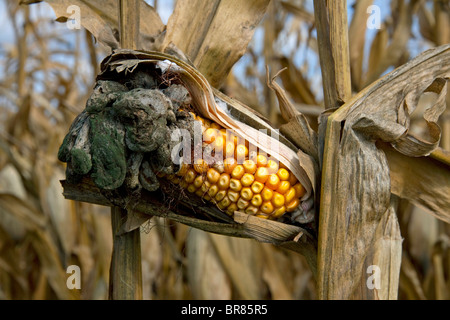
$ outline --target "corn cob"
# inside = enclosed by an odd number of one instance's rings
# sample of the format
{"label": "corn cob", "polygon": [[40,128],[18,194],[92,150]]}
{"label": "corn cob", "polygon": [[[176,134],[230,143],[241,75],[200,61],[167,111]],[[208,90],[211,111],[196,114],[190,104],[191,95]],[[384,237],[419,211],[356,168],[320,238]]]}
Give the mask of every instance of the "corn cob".
{"label": "corn cob", "polygon": [[[292,173],[282,164],[270,159],[268,155],[263,153],[249,154],[249,146],[247,142],[243,142],[235,136],[227,135],[226,130],[217,124],[190,112],[191,116],[197,121],[201,122],[203,138],[203,147],[213,146],[216,150],[223,150],[219,157],[223,160],[210,165],[203,159],[196,159],[193,164],[183,164],[178,172],[174,175],[165,176],[168,180],[191,193],[195,194],[210,202],[215,203],[219,209],[231,215],[237,210],[266,219],[278,219],[286,213],[295,211],[300,203],[300,199],[306,193],[305,189]],[[157,174],[161,178],[165,174]]]}

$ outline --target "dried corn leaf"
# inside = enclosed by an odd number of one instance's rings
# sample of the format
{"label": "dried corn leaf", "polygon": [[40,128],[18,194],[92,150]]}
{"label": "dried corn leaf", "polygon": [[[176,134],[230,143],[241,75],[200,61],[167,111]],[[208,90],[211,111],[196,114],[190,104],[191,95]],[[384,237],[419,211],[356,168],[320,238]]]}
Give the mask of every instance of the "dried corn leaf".
{"label": "dried corn leaf", "polygon": [[[395,70],[360,93],[329,117],[325,146],[319,229],[318,277],[319,293],[320,298],[345,299],[359,297],[365,280],[364,259],[373,248],[376,238],[376,230],[390,203],[390,188],[389,165],[385,154],[375,146],[375,140],[381,140],[393,144],[401,151],[405,151],[399,144],[403,144],[406,139],[409,143],[408,155],[418,156],[431,153],[436,148],[436,144],[431,143],[425,147],[421,142],[412,138],[408,133],[410,115],[414,109],[420,95],[431,88],[436,88],[442,92],[445,82],[450,76],[450,44],[427,51],[405,65]],[[448,217],[450,210],[450,203],[445,203],[439,212]],[[430,108],[429,113],[440,114],[442,105],[438,103]],[[429,133],[434,137],[441,134],[437,129]],[[440,187],[448,189],[450,181],[446,181],[446,185]]]}
{"label": "dried corn leaf", "polygon": [[314,16],[303,7],[297,5],[287,1],[281,1],[280,3],[283,9],[290,13],[294,14],[296,16],[303,21],[310,23],[314,23]]}
{"label": "dried corn leaf", "polygon": [[174,11],[167,24],[167,33],[164,40],[163,51],[171,42],[184,53],[205,76],[214,87],[220,86],[235,63],[244,53],[257,25],[262,18],[270,1],[266,0],[259,0],[243,1],[237,0],[223,1],[217,0],[204,2],[200,0],[193,1],[179,0],[176,4]]}
{"label": "dried corn leaf", "polygon": [[42,267],[42,271],[48,279],[49,284],[56,294],[58,298],[64,300],[73,299],[77,293],[68,289],[66,285],[67,275],[64,269],[58,253],[58,249],[48,233],[46,233],[42,230],[35,230],[37,231],[31,234],[31,242],[37,254]]}
{"label": "dried corn leaf", "polygon": [[355,3],[355,8],[352,20],[349,29],[349,48],[351,68],[352,80],[352,85],[358,89],[361,88],[363,79],[363,71],[364,49],[365,39],[366,33],[367,13],[367,9],[373,2],[373,0],[360,0]]}
{"label": "dried corn leaf", "polygon": [[402,243],[402,238],[400,234],[400,229],[393,203],[391,202],[391,206],[387,209],[383,218],[381,219],[376,231],[373,257],[372,264],[379,267],[380,275],[379,283],[383,285],[376,287],[371,291],[367,291],[372,294],[371,296],[372,300],[374,298],[382,300],[396,300],[397,298],[399,283],[399,272],[401,263]]}
{"label": "dried corn leaf", "polygon": [[388,159],[390,170],[391,192],[396,195],[410,201],[414,204],[422,207],[443,221],[450,223],[449,209],[450,199],[450,194],[448,189],[450,178],[450,165],[442,162],[432,157],[410,157],[406,156],[386,145],[379,144]]}
{"label": "dried corn leaf", "polygon": [[231,283],[226,270],[226,266],[220,260],[208,234],[200,230],[192,229],[189,233],[186,243],[187,249],[187,262],[189,267],[187,276],[194,299],[204,299],[227,300],[231,299],[232,295]]}
{"label": "dried corn leaf", "polygon": [[416,1],[409,2],[402,0],[396,2],[397,7],[395,12],[397,16],[395,20],[396,25],[389,45],[385,51],[384,59],[381,60],[374,72],[368,73],[366,77],[365,85],[369,84],[378,79],[381,74],[390,66],[397,66],[401,58],[406,50],[412,23],[412,11]]}
{"label": "dried corn leaf", "polygon": [[[101,1],[101,2],[89,0],[45,0],[53,9],[57,17],[57,21],[64,22],[73,18],[72,16],[76,7],[71,6],[77,6],[81,15],[80,23],[85,28],[101,43],[113,49],[120,47],[117,33],[118,27],[118,18],[119,14],[118,1],[114,0]],[[149,50],[154,49],[156,39],[163,30],[164,26],[159,16],[153,8],[144,1],[140,1],[140,44],[143,49]],[[20,3],[27,4],[41,2],[41,1],[32,1],[24,0]]]}
{"label": "dried corn leaf", "polygon": [[258,245],[255,241],[247,239],[242,239],[212,234],[207,234],[208,242],[212,243],[216,253],[220,260],[221,264],[228,275],[234,288],[237,290],[239,298],[244,299],[257,300],[262,298],[262,293],[261,270],[262,272],[261,254]]}
{"label": "dried corn leaf", "polygon": [[281,253],[276,251],[273,246],[261,245],[264,257],[263,269],[263,273],[262,277],[269,287],[271,298],[274,300],[293,300],[292,293],[289,287],[292,283],[286,283],[285,279],[290,276],[293,277],[293,272],[289,272],[290,270],[281,270],[284,266],[289,265],[286,261],[282,261],[280,256],[282,255]]}

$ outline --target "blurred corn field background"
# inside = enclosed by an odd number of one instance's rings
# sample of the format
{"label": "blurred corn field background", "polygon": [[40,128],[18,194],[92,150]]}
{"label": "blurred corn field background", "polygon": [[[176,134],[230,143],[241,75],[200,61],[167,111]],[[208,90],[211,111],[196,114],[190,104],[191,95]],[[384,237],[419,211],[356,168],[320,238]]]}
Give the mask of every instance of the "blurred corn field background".
{"label": "blurred corn field background", "polygon": [[[21,4],[15,0],[0,0],[0,240],[0,299],[107,299],[112,245],[110,212],[109,208],[64,199],[60,182],[65,176],[65,167],[56,157],[60,145],[73,120],[83,109],[93,87],[100,62],[111,51],[99,43],[83,28],[70,30],[64,21],[57,22],[53,10],[47,3]],[[296,253],[252,240],[233,238],[211,234],[170,221],[155,217],[141,227],[143,294],[145,299],[316,299],[314,278],[304,258]],[[266,64],[273,73],[288,67],[279,77],[279,81],[299,110],[306,115],[312,127],[317,129],[318,117],[324,108],[313,0],[272,0],[244,55],[236,64],[221,88],[226,94],[243,102],[267,117],[276,126],[281,118],[275,94],[266,86]],[[447,0],[360,0],[348,2],[352,91],[358,92],[376,79],[413,58],[425,50],[450,42],[450,6]],[[399,299],[450,299],[450,226],[405,200],[399,199],[398,217],[404,241],[400,277]],[[68,265],[79,265],[81,270],[81,290],[69,290],[66,285]],[[423,95],[413,117],[413,130],[420,132],[425,124],[420,115],[432,101],[434,96]],[[450,113],[447,109],[439,120],[442,131],[441,147],[450,151]],[[381,24],[379,29],[367,30],[368,6],[375,4],[381,9]],[[165,24],[176,2],[154,0],[147,3],[156,9]]]}

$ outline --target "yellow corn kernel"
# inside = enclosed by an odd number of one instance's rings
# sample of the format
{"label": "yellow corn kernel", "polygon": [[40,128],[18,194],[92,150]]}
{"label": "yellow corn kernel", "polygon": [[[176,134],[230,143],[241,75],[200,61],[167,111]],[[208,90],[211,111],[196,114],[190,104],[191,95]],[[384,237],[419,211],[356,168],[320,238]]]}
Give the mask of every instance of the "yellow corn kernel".
{"label": "yellow corn kernel", "polygon": [[210,126],[210,128],[216,129],[219,130],[223,128],[218,124],[214,122],[212,122]]}
{"label": "yellow corn kernel", "polygon": [[219,188],[219,189],[223,190],[227,190],[229,188],[230,182],[230,175],[227,173],[222,173],[220,176],[220,177],[217,184]]}
{"label": "yellow corn kernel", "polygon": [[279,168],[278,162],[277,162],[273,160],[268,160],[266,167],[267,167],[270,174],[276,174]]}
{"label": "yellow corn kernel", "polygon": [[240,180],[234,179],[234,178],[230,180],[230,189],[237,192],[240,192],[242,188],[242,184],[241,184]]}
{"label": "yellow corn kernel", "polygon": [[180,167],[180,168],[176,174],[178,175],[176,176],[180,176],[183,177],[188,171],[188,170],[190,167],[188,164],[182,163]]}
{"label": "yellow corn kernel", "polygon": [[256,218],[257,217],[264,219],[269,219],[270,216],[261,212],[260,212],[256,214]]}
{"label": "yellow corn kernel", "polygon": [[193,183],[193,184],[196,188],[200,188],[203,183],[205,179],[205,177],[201,175],[200,175],[196,177]]}
{"label": "yellow corn kernel", "polygon": [[255,175],[255,180],[259,182],[264,183],[266,182],[269,176],[269,173],[267,168],[265,167],[259,167],[256,172]]}
{"label": "yellow corn kernel", "polygon": [[270,201],[267,201],[263,202],[260,208],[260,210],[264,213],[269,215],[274,211],[274,207],[272,203]]}
{"label": "yellow corn kernel", "polygon": [[204,192],[200,189],[197,189],[195,193],[196,195],[202,198],[204,196]]}
{"label": "yellow corn kernel", "polygon": [[188,192],[193,193],[197,190],[197,189],[194,184],[190,184],[187,189]]}
{"label": "yellow corn kernel", "polygon": [[247,208],[249,206],[250,202],[248,200],[244,200],[241,194],[241,196],[237,202],[237,205],[238,209],[243,210]]}
{"label": "yellow corn kernel", "polygon": [[237,204],[236,203],[232,203],[228,206],[227,211],[227,213],[231,215],[236,211],[238,210]]}
{"label": "yellow corn kernel", "polygon": [[238,141],[238,137],[230,131],[229,130],[227,137],[227,141],[229,141],[233,143],[235,147],[236,145],[237,147]]}
{"label": "yellow corn kernel", "polygon": [[207,194],[205,194],[202,196],[203,200],[210,201],[212,200],[210,196]]}
{"label": "yellow corn kernel", "polygon": [[247,187],[244,188],[243,187],[240,193],[240,197],[245,200],[251,200],[253,196],[253,192],[252,192],[251,188]]}
{"label": "yellow corn kernel", "polygon": [[197,173],[201,174],[206,173],[209,168],[208,163],[207,165],[206,161],[201,158],[197,159],[196,158],[194,165],[194,169]]}
{"label": "yellow corn kernel", "polygon": [[213,145],[216,153],[220,153],[223,154],[225,142],[225,139],[221,136],[217,136],[214,141],[214,143]]}
{"label": "yellow corn kernel", "polygon": [[231,202],[237,202],[239,198],[239,192],[234,191],[230,189],[229,191],[228,189],[227,196]]}
{"label": "yellow corn kernel", "polygon": [[277,219],[284,215],[286,211],[286,205],[285,207],[284,205],[276,209],[275,210],[271,215],[270,218],[273,219]]}
{"label": "yellow corn kernel", "polygon": [[219,189],[217,185],[215,184],[211,185],[211,186],[208,191],[208,195],[213,198],[218,193]]}
{"label": "yellow corn kernel", "polygon": [[266,166],[268,161],[265,155],[259,154],[258,154],[256,159],[257,161],[257,167],[264,167]]}
{"label": "yellow corn kernel", "polygon": [[168,181],[170,181],[174,184],[179,184],[180,182],[180,178],[178,177],[173,177],[173,178]]}
{"label": "yellow corn kernel", "polygon": [[280,181],[279,177],[275,174],[270,174],[265,184],[266,186],[267,187],[273,190],[275,190],[279,187],[280,183]]}
{"label": "yellow corn kernel", "polygon": [[290,177],[289,171],[284,168],[280,168],[277,173],[277,174],[281,181],[288,181]]}
{"label": "yellow corn kernel", "polygon": [[261,196],[264,201],[270,201],[272,198],[274,193],[273,190],[269,189],[268,187],[264,187],[264,188],[261,192]]}
{"label": "yellow corn kernel", "polygon": [[231,202],[229,198],[225,196],[217,205],[219,208],[219,209],[223,210],[227,208],[231,203]]}
{"label": "yellow corn kernel", "polygon": [[289,190],[291,186],[289,182],[287,181],[281,181],[279,187],[275,190],[281,194],[284,194]]}
{"label": "yellow corn kernel", "polygon": [[253,183],[255,179],[254,175],[247,173],[245,173],[241,179],[242,186],[247,187],[251,186]]}
{"label": "yellow corn kernel", "polygon": [[252,160],[250,159],[246,159],[243,164],[245,172],[253,175],[256,171],[257,167],[256,163]]}
{"label": "yellow corn kernel", "polygon": [[214,141],[216,137],[219,133],[218,130],[210,127],[211,128],[206,129],[203,134],[203,141],[208,144],[214,142]]}
{"label": "yellow corn kernel", "polygon": [[223,200],[227,193],[227,191],[225,190],[219,190],[214,197],[214,198],[216,201],[220,201]]}
{"label": "yellow corn kernel", "polygon": [[294,174],[292,172],[289,177],[289,178],[288,182],[289,181],[291,186],[294,186],[298,181]]}
{"label": "yellow corn kernel", "polygon": [[236,165],[236,166],[233,170],[231,174],[232,178],[239,179],[241,179],[245,172],[244,167],[241,165]]}
{"label": "yellow corn kernel", "polygon": [[262,205],[263,201],[261,194],[256,194],[252,197],[251,202],[251,204],[256,207],[258,207]]}
{"label": "yellow corn kernel", "polygon": [[226,157],[234,157],[235,150],[235,146],[234,142],[230,141],[227,141],[225,145],[225,153]]}
{"label": "yellow corn kernel", "polygon": [[263,190],[264,186],[264,184],[258,181],[257,181],[253,182],[253,183],[251,187],[252,192],[255,193],[259,193]]}
{"label": "yellow corn kernel", "polygon": [[190,184],[194,181],[197,175],[197,173],[191,167],[184,176],[183,178],[184,180],[185,181]]}
{"label": "yellow corn kernel", "polygon": [[221,174],[224,173],[225,169],[224,171],[224,165],[223,161],[220,161],[216,162],[213,166],[214,169]]}
{"label": "yellow corn kernel", "polygon": [[258,208],[254,206],[251,205],[249,206],[245,209],[245,213],[250,215],[254,215],[258,212]]}
{"label": "yellow corn kernel", "polygon": [[208,181],[204,181],[200,188],[200,190],[204,193],[206,193],[209,189],[211,187],[211,183]]}
{"label": "yellow corn kernel", "polygon": [[296,193],[296,197],[299,198],[303,197],[303,196],[306,192],[306,191],[302,184],[298,183],[293,186],[295,190]]}
{"label": "yellow corn kernel", "polygon": [[286,203],[290,203],[296,196],[295,188],[293,187],[292,187],[286,192],[285,197],[285,201]]}
{"label": "yellow corn kernel", "polygon": [[224,159],[224,171],[229,174],[231,174],[234,169],[237,165],[237,163],[235,159],[231,157]]}
{"label": "yellow corn kernel", "polygon": [[286,211],[288,212],[292,212],[299,206],[300,202],[299,198],[295,199],[286,205]]}
{"label": "yellow corn kernel", "polygon": [[283,195],[277,192],[274,192],[271,202],[272,202],[273,206],[277,208],[283,206],[285,203],[285,199]]}
{"label": "yellow corn kernel", "polygon": [[214,168],[210,168],[207,172],[207,178],[209,182],[213,184],[217,183],[220,177],[220,173],[215,169]]}
{"label": "yellow corn kernel", "polygon": [[236,158],[241,160],[240,162],[238,159],[238,162],[243,163],[245,159],[248,155],[248,148],[243,144],[238,144],[235,150],[235,156]]}

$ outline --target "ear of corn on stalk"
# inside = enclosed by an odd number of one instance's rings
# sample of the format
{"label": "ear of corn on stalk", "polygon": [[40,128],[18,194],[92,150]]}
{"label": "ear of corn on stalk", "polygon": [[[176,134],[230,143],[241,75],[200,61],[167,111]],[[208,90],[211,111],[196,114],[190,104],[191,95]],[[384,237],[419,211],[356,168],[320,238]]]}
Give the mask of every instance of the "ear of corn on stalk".
{"label": "ear of corn on stalk", "polygon": [[226,130],[216,123],[190,112],[192,118],[201,123],[203,139],[203,151],[213,149],[215,162],[210,163],[202,158],[195,159],[193,164],[183,163],[177,173],[173,175],[166,175],[162,173],[157,173],[158,177],[165,178],[191,193],[201,197],[205,200],[214,203],[221,210],[231,215],[237,210],[266,219],[278,219],[286,213],[295,211],[300,204],[300,199],[305,195],[305,189],[293,174],[279,162],[271,158],[268,154],[255,152],[249,153],[249,144]]}
{"label": "ear of corn on stalk", "polygon": [[[269,128],[264,124],[253,127],[234,118],[226,111],[233,103],[214,93],[203,76],[190,66],[181,61],[172,64],[172,58],[156,53],[151,54],[134,52],[129,57],[132,61],[124,59],[123,53],[114,54],[102,63],[102,71],[84,111],[74,121],[60,148],[58,156],[60,160],[67,163],[66,177],[68,181],[77,182],[87,174],[112,203],[121,206],[128,201],[128,196],[136,197],[142,189],[152,192],[159,188],[162,180],[168,181],[214,205],[219,209],[231,215],[237,210],[266,219],[277,219],[289,212],[291,221],[306,223],[311,221],[313,204],[313,192],[310,177],[302,167],[294,148],[257,130]],[[189,154],[181,154],[177,148],[180,140],[185,141],[185,133],[194,140],[189,142]],[[182,162],[178,164],[173,157],[174,151]],[[141,68],[130,68],[137,62]],[[123,68],[133,71],[123,73]]]}

